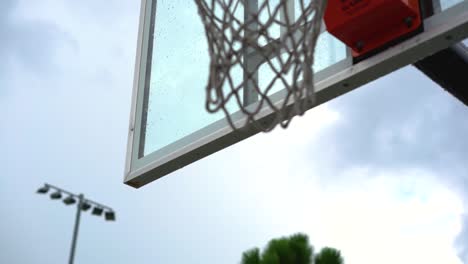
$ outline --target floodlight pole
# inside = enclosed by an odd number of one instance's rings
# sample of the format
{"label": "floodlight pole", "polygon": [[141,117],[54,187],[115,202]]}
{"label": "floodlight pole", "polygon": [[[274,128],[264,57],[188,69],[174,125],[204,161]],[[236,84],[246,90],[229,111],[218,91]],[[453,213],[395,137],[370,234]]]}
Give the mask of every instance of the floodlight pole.
{"label": "floodlight pole", "polygon": [[[103,210],[105,210],[104,214],[107,221],[115,221],[115,211],[110,207],[96,202],[87,198],[85,199],[84,194],[77,194],[70,192],[58,187],[45,183],[44,186],[38,189],[36,193],[42,194],[46,194],[49,190],[53,190],[56,192],[51,194],[51,198],[56,200],[61,198],[61,193],[67,194],[68,198],[63,201],[65,204],[70,205],[75,203],[77,197],[78,201],[76,209],[77,209],[75,220],[73,233],[71,246],[69,258],[69,264],[73,264],[75,255],[80,223],[81,215],[81,210],[88,210],[93,204],[94,208],[101,210],[95,214],[93,209],[93,214],[100,215],[102,214]],[[59,193],[57,197],[52,197],[55,193]]]}
{"label": "floodlight pole", "polygon": [[74,263],[74,259],[76,246],[79,228],[81,212],[82,203],[84,199],[84,195],[83,194],[79,194],[78,197],[77,210],[76,214],[75,223],[72,241],[71,247],[69,260],[69,264],[73,264]]}

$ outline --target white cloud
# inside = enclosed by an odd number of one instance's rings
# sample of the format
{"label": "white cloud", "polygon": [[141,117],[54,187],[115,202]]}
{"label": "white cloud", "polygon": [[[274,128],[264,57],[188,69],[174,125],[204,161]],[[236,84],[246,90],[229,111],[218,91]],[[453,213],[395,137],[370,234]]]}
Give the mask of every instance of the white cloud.
{"label": "white cloud", "polygon": [[321,174],[322,170],[314,170],[320,166],[320,152],[312,157],[308,154],[309,146],[319,142],[321,133],[340,120],[340,114],[324,106],[309,112],[304,118],[297,119],[287,130],[278,129],[268,134],[261,134],[240,144],[214,158],[204,165],[216,170],[216,160],[230,157],[229,163],[223,165],[224,170],[234,170],[223,174],[229,186],[237,191],[242,190],[243,201],[249,202],[253,207],[262,210],[256,221],[274,233],[269,236],[279,236],[296,232],[306,232],[310,235],[312,243],[319,247],[332,246],[342,249],[347,264],[383,263],[461,263],[452,244],[461,227],[460,218],[463,212],[463,202],[455,193],[440,182],[436,176],[429,171],[418,169],[383,170],[367,168],[354,168],[347,171],[340,171],[341,175]]}

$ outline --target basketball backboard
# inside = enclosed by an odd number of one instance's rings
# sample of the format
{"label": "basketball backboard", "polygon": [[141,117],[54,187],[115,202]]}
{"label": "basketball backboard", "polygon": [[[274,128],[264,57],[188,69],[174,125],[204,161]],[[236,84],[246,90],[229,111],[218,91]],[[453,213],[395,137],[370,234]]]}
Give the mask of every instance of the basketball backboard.
{"label": "basketball backboard", "polygon": [[[142,0],[137,54],[129,131],[125,177],[125,183],[137,188],[146,184],[255,134],[260,132],[254,128],[241,131],[233,131],[226,121],[223,113],[213,114],[205,111],[205,89],[208,76],[209,57],[205,32],[194,1],[180,0]],[[322,104],[354,89],[461,41],[468,37],[468,0],[433,0],[435,14],[424,19],[424,32],[391,47],[375,55],[354,64],[351,52],[343,43],[333,37],[324,29],[319,38],[315,52],[314,70],[315,74],[316,105]],[[280,100],[282,93],[281,87],[277,87],[270,100]],[[234,121],[242,117],[234,105],[230,107]],[[259,69],[259,82],[269,79],[270,74]]]}

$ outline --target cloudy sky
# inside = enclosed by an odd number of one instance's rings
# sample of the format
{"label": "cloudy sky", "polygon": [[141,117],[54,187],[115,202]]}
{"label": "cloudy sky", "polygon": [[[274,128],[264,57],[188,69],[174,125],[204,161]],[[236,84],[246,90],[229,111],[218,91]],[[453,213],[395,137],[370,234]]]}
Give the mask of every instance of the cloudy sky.
{"label": "cloudy sky", "polygon": [[308,112],[306,117],[295,119],[289,129],[258,135],[178,171],[141,189],[136,190],[123,184],[123,177],[139,9],[139,4],[131,0],[98,1],[22,0],[0,0],[0,7],[0,98],[1,125],[0,134],[0,165],[2,169],[0,180],[0,263],[63,263],[68,260],[75,210],[34,192],[46,181],[116,208],[117,221],[111,223],[85,213],[82,218],[75,263],[238,263],[242,251],[255,246],[263,246],[270,238],[300,232],[307,233],[315,247],[332,246],[341,249],[347,264],[393,263],[468,263],[468,226],[468,140],[468,109],[412,67],[408,67]]}

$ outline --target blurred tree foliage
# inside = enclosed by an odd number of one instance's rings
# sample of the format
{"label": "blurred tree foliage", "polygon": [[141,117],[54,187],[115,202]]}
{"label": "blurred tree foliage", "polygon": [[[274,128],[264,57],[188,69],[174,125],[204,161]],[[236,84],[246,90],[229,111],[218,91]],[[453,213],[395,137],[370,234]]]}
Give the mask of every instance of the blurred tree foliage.
{"label": "blurred tree foliage", "polygon": [[284,237],[271,240],[262,252],[257,248],[249,250],[243,253],[242,258],[242,264],[343,264],[344,262],[340,252],[336,249],[327,247],[322,249],[318,254],[314,254],[312,245],[310,245],[307,235],[303,234],[296,234],[289,237]]}

